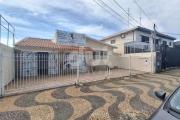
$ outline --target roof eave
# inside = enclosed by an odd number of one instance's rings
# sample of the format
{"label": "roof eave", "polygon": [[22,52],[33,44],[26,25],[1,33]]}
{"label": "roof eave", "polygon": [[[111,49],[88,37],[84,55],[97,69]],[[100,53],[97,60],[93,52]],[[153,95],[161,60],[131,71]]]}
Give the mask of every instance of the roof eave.
{"label": "roof eave", "polygon": [[[170,36],[165,34],[163,34],[159,32],[157,32],[157,36],[165,38],[172,40],[176,40],[176,38]],[[137,30],[140,31],[146,32],[151,34],[152,30],[149,30],[149,29],[138,26]]]}
{"label": "roof eave", "polygon": [[30,37],[26,37],[21,40],[15,43],[14,46],[15,46],[19,45],[17,44],[28,39]]}
{"label": "roof eave", "polygon": [[[31,49],[36,48],[44,49],[53,50],[68,50],[72,51],[73,50],[78,51],[81,49],[74,48],[70,49],[72,48],[67,48],[69,49],[58,47],[60,48],[46,47],[32,46],[25,46],[17,45],[14,47],[18,47],[29,48],[33,48]],[[93,51],[93,49],[89,47],[85,47],[83,50],[89,51]],[[80,47],[79,46],[79,48],[80,48]]]}
{"label": "roof eave", "polygon": [[118,47],[111,45],[101,41],[95,39],[88,36],[85,37],[88,38],[96,42],[98,42],[105,45],[109,46],[113,48],[118,48]]}
{"label": "roof eave", "polygon": [[[137,30],[141,31],[148,32],[148,33],[152,31],[153,30],[150,30],[146,28],[138,26],[135,27],[127,30],[125,30],[121,32],[116,33],[112,35],[105,37],[101,39],[100,40],[100,41],[104,41],[109,38],[114,37],[119,35],[133,30]],[[158,36],[170,39],[171,40],[176,40],[176,38],[163,34],[158,32],[157,36]]]}
{"label": "roof eave", "polygon": [[109,38],[114,37],[127,32],[134,30],[138,28],[138,26],[131,28],[127,30],[124,30],[120,32],[116,33],[112,35],[110,35],[106,37],[100,39],[100,41],[103,41]]}

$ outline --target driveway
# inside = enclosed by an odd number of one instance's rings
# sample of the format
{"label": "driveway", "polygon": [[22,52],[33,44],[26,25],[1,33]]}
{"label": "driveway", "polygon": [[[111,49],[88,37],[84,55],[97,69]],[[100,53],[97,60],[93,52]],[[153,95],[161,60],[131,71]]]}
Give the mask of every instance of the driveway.
{"label": "driveway", "polygon": [[173,68],[166,70],[160,73],[163,74],[169,75],[176,76],[180,77],[180,68]]}
{"label": "driveway", "polygon": [[71,86],[54,89],[43,91],[20,95],[15,96],[7,97],[0,103],[0,120],[9,120],[13,119],[22,120],[30,120],[28,119],[37,120],[65,120],[69,119],[73,120],[96,119],[100,120],[104,119],[119,120],[130,120],[132,119],[143,120],[149,116],[153,112],[157,109],[162,102],[156,98],[154,94],[154,90],[162,90],[167,92],[167,94],[171,93],[180,83],[180,78],[166,75],[156,74],[146,74],[142,75],[135,76],[125,80],[119,79],[112,79],[114,80],[99,83],[89,84],[79,87]]}

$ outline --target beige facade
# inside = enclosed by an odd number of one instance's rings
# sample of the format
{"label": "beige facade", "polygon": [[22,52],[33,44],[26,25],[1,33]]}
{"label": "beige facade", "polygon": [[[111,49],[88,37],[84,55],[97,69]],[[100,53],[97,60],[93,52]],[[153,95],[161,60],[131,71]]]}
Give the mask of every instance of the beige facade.
{"label": "beige facade", "polygon": [[[136,37],[134,33],[134,31],[129,31],[131,32],[124,33],[124,34],[125,37],[120,36],[122,35],[117,35],[106,38],[105,38],[102,40],[101,41],[105,42],[105,43],[113,45],[117,47],[117,49],[114,49],[114,52],[117,53],[124,54],[124,43],[130,42],[134,41]],[[113,44],[111,44],[111,40],[115,40],[115,43]]]}
{"label": "beige facade", "polygon": [[156,58],[156,54],[154,51],[151,55],[151,53],[143,53],[145,54],[139,53],[134,54],[120,55],[114,55],[110,57],[109,58],[109,64],[110,68],[114,68],[116,67],[124,69],[128,69],[140,71],[149,72],[155,73],[155,66]]}
{"label": "beige facade", "polygon": [[[105,42],[105,43],[113,45],[119,48],[115,49],[114,48],[114,52],[119,53],[123,55],[124,53],[124,48],[125,44],[124,46],[125,42],[126,44],[130,42],[138,42],[139,45],[149,45],[150,47],[152,40],[153,42],[152,38],[151,33],[143,32],[135,29],[137,29],[140,27],[135,27],[137,28],[128,29],[130,30],[123,31],[119,33],[112,35],[109,36],[101,39],[101,41]],[[165,37],[157,35],[156,38],[156,39],[160,39],[162,40],[161,43],[161,45],[163,41],[166,41],[167,45],[172,48],[174,47],[174,40],[172,40],[176,38],[172,38],[169,36],[170,37]],[[149,43],[142,42],[141,37],[142,36],[150,37],[149,38]],[[115,43],[111,43],[112,40],[115,40]]]}
{"label": "beige facade", "polygon": [[91,66],[104,65],[108,65],[108,60],[109,56],[114,54],[113,51],[113,50],[115,47],[114,46],[110,46],[105,44],[101,42],[97,42],[97,41],[90,39],[92,38],[87,38],[86,41],[86,45],[87,47],[91,47],[94,51],[107,51],[107,59],[93,59],[93,53],[90,53],[89,59],[90,57],[89,62]]}
{"label": "beige facade", "polygon": [[[111,40],[116,40],[116,43],[112,44],[113,45],[117,45],[128,42],[134,41],[136,37],[134,33],[134,31],[128,31],[130,32],[120,34],[121,35],[116,35],[102,39],[101,41],[104,41],[106,43],[111,44]],[[124,36],[125,37],[120,36],[123,34]]]}

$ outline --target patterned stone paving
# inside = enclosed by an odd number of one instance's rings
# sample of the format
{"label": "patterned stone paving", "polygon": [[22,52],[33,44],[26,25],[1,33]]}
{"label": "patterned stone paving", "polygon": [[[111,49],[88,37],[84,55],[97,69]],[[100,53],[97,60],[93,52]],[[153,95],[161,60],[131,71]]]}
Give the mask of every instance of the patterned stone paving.
{"label": "patterned stone paving", "polygon": [[142,75],[138,75],[125,80],[119,79],[115,79],[108,82],[103,82],[85,85],[81,87],[70,86],[54,89],[43,91],[20,95],[7,97],[0,103],[0,120],[63,120],[68,120],[66,119],[75,120],[130,120],[144,120],[150,115],[158,108],[161,103],[161,101],[156,98],[154,94],[154,90],[161,90],[165,91],[169,94],[178,86],[180,82],[180,78],[166,75],[154,74],[144,74]]}

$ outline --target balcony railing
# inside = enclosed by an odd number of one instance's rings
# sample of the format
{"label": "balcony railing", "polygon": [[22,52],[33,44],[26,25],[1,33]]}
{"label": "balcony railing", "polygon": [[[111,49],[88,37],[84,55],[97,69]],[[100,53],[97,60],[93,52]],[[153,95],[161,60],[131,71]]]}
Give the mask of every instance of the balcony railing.
{"label": "balcony railing", "polygon": [[[125,46],[124,47],[124,54],[139,53],[144,53],[151,52],[151,45],[127,45]],[[153,52],[161,51],[159,50],[161,49],[160,45],[153,45],[152,48],[153,46],[152,51]]]}

